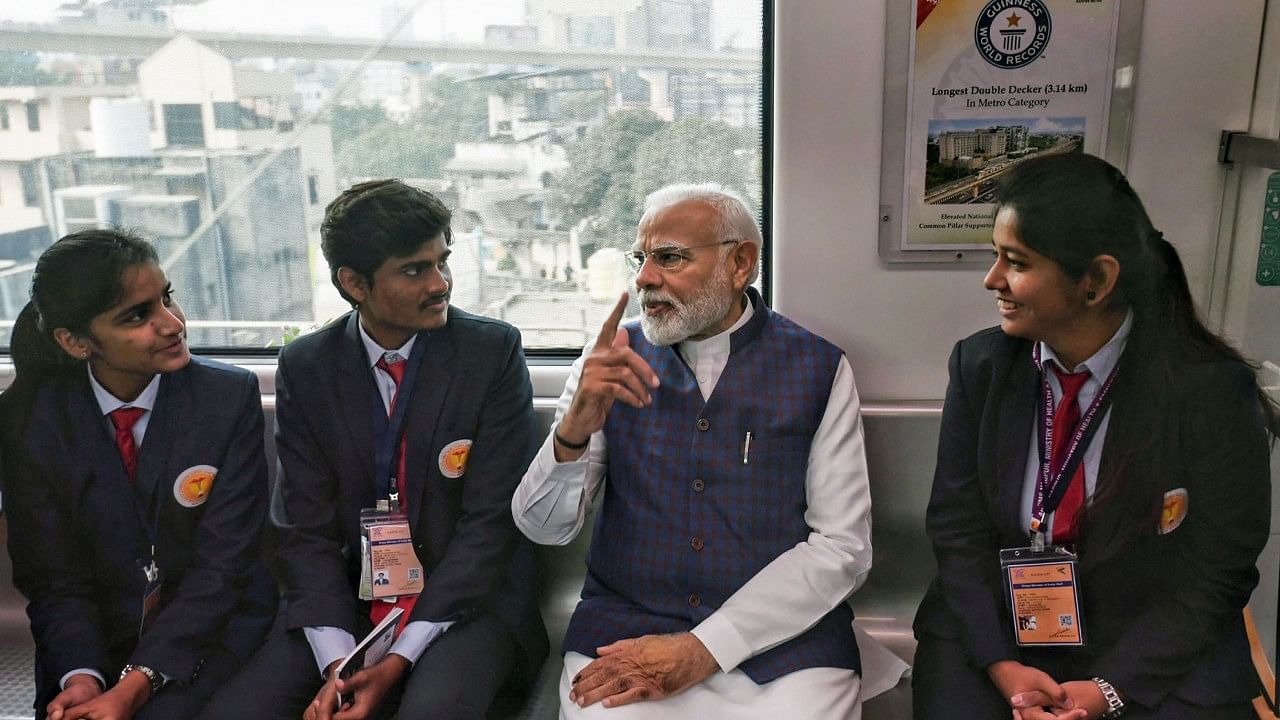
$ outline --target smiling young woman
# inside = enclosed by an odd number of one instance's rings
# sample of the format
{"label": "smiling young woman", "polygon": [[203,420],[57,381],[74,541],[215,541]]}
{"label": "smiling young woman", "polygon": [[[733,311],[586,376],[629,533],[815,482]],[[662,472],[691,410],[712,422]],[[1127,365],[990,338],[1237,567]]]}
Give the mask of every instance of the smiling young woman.
{"label": "smiling young woman", "polygon": [[[939,570],[916,616],[915,717],[942,717],[961,706],[965,717],[1072,718],[1246,718],[1256,689],[1241,612],[1259,578],[1254,564],[1267,539],[1270,506],[1267,432],[1280,429],[1275,408],[1260,391],[1249,364],[1197,318],[1178,253],[1153,226],[1136,194],[1119,171],[1098,158],[1072,153],[1027,160],[1006,173],[998,193],[993,239],[995,258],[983,285],[993,293],[1001,324],[958,342],[952,354],[935,477],[926,522]],[[1073,556],[1072,583],[1062,610],[1047,612],[1030,601],[1011,611],[1011,591],[1019,572],[1001,561],[1043,542],[1055,560]]]}
{"label": "smiling young woman", "polygon": [[32,282],[32,299],[15,324],[11,349],[17,376],[0,399],[0,420],[3,424],[3,487],[15,584],[26,597],[36,649],[36,715],[57,720],[81,718],[166,718],[195,716],[207,697],[260,644],[274,615],[277,589],[261,559],[259,539],[267,505],[262,413],[256,379],[249,372],[191,356],[185,342],[185,320],[151,245],[133,234],[115,230],[89,230],[64,237],[40,255]]}

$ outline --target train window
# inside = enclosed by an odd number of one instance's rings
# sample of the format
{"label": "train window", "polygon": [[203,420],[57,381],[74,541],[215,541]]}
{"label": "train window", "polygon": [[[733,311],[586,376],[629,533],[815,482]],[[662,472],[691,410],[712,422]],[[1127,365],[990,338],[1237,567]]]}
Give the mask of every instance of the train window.
{"label": "train window", "polygon": [[118,225],[136,229],[155,243],[188,317],[192,344],[207,351],[272,348],[348,310],[333,288],[318,243],[324,207],[341,189],[367,178],[397,176],[434,192],[454,209],[454,303],[516,324],[531,352],[576,349],[593,333],[631,276],[624,257],[644,194],[672,181],[715,181],[741,192],[763,214],[767,202],[765,0],[383,0],[373,5],[346,0],[128,0],[30,0],[0,6],[0,108],[25,106],[26,122],[0,139],[0,347],[27,296],[34,258],[57,237],[77,229]]}

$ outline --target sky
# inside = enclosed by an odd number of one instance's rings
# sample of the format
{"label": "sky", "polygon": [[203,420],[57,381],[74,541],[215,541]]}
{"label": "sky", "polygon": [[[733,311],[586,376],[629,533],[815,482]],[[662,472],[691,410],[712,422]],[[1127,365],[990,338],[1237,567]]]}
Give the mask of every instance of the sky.
{"label": "sky", "polygon": [[[301,33],[323,29],[336,36],[372,36],[380,33],[383,2],[376,0],[208,0],[199,6],[174,6],[175,23],[181,28],[195,30],[231,30],[249,32]],[[422,6],[415,15],[414,30],[418,39],[481,42],[486,24],[523,24],[525,0],[422,0]],[[760,0],[713,0],[713,31],[717,47],[729,42],[739,47],[760,47]],[[67,0],[3,0],[0,4],[0,21],[49,22],[55,18],[57,8]],[[600,0],[582,0],[582,6],[588,10]],[[400,0],[410,7],[419,0]]]}
{"label": "sky", "polygon": [[1060,132],[1085,132],[1086,117],[1045,117],[1033,118],[1023,117],[1021,118],[993,118],[938,120],[930,120],[928,132],[932,135],[947,131],[967,131],[1001,125],[1027,125],[1031,133],[1050,134]]}

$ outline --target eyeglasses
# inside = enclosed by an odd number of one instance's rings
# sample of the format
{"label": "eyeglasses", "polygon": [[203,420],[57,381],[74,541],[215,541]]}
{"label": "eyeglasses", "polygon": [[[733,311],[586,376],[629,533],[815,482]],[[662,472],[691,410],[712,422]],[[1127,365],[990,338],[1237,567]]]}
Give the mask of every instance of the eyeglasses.
{"label": "eyeglasses", "polygon": [[659,268],[664,271],[672,272],[680,270],[690,259],[689,251],[701,248],[713,247],[738,243],[741,239],[732,239],[717,242],[690,246],[680,246],[672,245],[659,247],[647,252],[638,250],[629,251],[626,256],[627,260],[633,271],[638,273],[646,261],[650,260]]}

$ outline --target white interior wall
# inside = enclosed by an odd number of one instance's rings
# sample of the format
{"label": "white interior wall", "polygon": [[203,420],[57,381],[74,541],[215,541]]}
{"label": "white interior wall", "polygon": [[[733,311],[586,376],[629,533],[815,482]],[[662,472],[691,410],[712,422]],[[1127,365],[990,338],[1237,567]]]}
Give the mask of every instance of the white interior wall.
{"label": "white interior wall", "polygon": [[[1230,255],[1229,285],[1224,308],[1226,333],[1240,341],[1245,353],[1258,360],[1268,360],[1280,366],[1280,286],[1259,286],[1256,280],[1266,188],[1269,177],[1280,169],[1264,168],[1241,168],[1233,251]],[[1250,134],[1259,137],[1280,138],[1280,2],[1269,3],[1264,42],[1259,57],[1259,74],[1254,99],[1252,117],[1247,129]]]}
{"label": "white interior wall", "polygon": [[[848,350],[863,398],[879,401],[938,400],[945,394],[947,356],[955,340],[998,321],[991,298],[981,286],[982,270],[904,270],[881,263],[877,252],[885,3],[892,0],[776,0],[776,42],[773,294],[775,307]],[[1182,253],[1198,300],[1207,301],[1226,170],[1216,161],[1220,129],[1248,127],[1265,1],[1146,0],[1127,173],[1157,224]]]}

